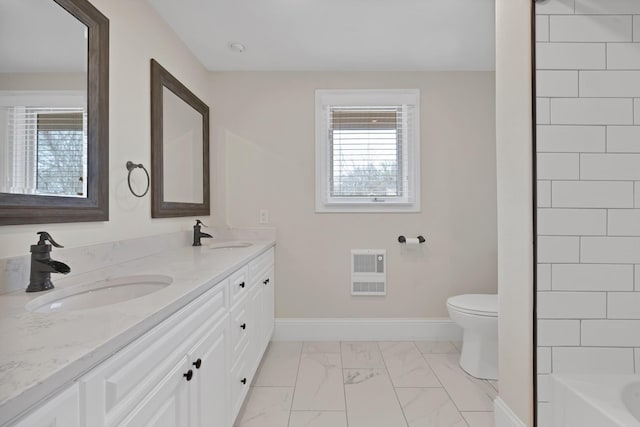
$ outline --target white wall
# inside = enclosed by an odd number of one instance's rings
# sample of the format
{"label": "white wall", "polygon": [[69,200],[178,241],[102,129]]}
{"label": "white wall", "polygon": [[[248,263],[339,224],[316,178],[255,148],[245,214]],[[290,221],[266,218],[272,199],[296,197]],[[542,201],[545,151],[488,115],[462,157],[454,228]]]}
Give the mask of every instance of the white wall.
{"label": "white wall", "polygon": [[[150,58],[155,58],[167,69],[206,103],[210,104],[208,97],[209,74],[144,0],[92,0],[93,4],[110,19],[110,166],[109,170],[110,216],[109,222],[12,226],[0,226],[0,258],[28,254],[30,244],[35,242],[36,232],[44,229],[50,232],[58,242],[68,247],[76,247],[96,243],[190,229],[192,218],[160,219],[151,220],[150,211],[150,195],[138,200],[129,192],[126,181],[127,173],[125,166],[127,159],[150,167]],[[204,218],[205,223],[224,223],[224,217],[217,212],[214,204],[214,218]],[[141,182],[145,174],[141,173],[135,178]]]}
{"label": "white wall", "polygon": [[0,73],[0,90],[14,90],[18,91],[23,90],[86,90],[86,73]]}
{"label": "white wall", "polygon": [[532,426],[533,382],[532,356],[533,352],[532,334],[533,320],[532,302],[533,298],[532,258],[533,254],[532,158],[531,63],[530,0],[496,0],[496,103],[497,153],[498,247],[498,277],[500,301],[499,329],[500,397],[517,418],[527,426]]}
{"label": "white wall", "polygon": [[549,425],[550,373],[591,373],[640,374],[640,193],[640,73],[640,2],[580,0],[573,2],[550,0],[537,6],[537,115],[538,198],[538,396],[541,426]]}
{"label": "white wall", "polygon": [[[277,227],[278,239],[276,267],[277,286],[276,301],[277,317],[447,317],[445,301],[448,296],[471,292],[496,292],[496,236],[494,72],[316,72],[221,72],[211,74],[214,145],[226,149],[226,175],[227,217],[233,226],[258,226],[259,209],[269,209],[271,225]],[[422,212],[415,214],[316,214],[314,208],[314,91],[321,88],[417,88],[421,90],[422,170]],[[350,252],[352,248],[387,249],[388,293],[386,297],[350,297]],[[421,247],[408,252],[396,240],[399,235],[413,236],[424,235],[428,241]]]}

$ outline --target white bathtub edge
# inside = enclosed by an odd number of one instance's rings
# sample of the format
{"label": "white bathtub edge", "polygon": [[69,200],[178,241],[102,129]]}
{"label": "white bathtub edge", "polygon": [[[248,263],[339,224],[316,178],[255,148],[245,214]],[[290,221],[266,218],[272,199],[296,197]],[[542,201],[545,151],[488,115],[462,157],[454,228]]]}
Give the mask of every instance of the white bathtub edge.
{"label": "white bathtub edge", "polygon": [[526,425],[523,421],[519,419],[507,404],[498,396],[494,401],[495,427],[526,427]]}
{"label": "white bathtub edge", "polygon": [[624,406],[621,393],[624,385],[638,381],[639,376],[632,374],[552,374],[553,384],[553,421],[555,426],[606,427],[640,427],[640,423]]}

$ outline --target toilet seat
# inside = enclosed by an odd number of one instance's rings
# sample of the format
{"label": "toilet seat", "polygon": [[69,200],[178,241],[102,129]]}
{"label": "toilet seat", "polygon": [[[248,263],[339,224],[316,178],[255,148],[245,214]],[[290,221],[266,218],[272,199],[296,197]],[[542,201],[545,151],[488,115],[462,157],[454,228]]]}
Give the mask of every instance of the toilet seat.
{"label": "toilet seat", "polygon": [[465,294],[448,298],[447,304],[450,308],[459,312],[477,316],[490,317],[498,317],[498,295],[494,294]]}

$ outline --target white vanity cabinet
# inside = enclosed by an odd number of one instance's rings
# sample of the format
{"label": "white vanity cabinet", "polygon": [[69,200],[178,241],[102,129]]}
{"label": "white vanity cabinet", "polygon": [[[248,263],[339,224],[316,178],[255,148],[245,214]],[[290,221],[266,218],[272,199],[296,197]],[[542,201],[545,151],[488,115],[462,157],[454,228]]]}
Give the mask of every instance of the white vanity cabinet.
{"label": "white vanity cabinet", "polygon": [[273,282],[274,249],[270,248],[141,336],[114,354],[74,382],[72,386],[48,401],[17,422],[11,427],[138,427],[142,426],[165,427],[231,427],[245,398],[252,380],[273,332],[274,321]]}
{"label": "white vanity cabinet", "polygon": [[[159,426],[163,425],[190,426],[207,425],[225,427],[227,422],[227,410],[224,400],[226,381],[225,365],[228,336],[228,281],[225,280],[214,287],[91,371],[79,380],[84,406],[83,423],[87,426]],[[200,391],[207,390],[211,382],[215,383],[218,400],[208,407],[200,408]],[[203,413],[207,414],[214,409],[221,412],[214,417],[217,423],[199,424]]]}
{"label": "white vanity cabinet", "polygon": [[62,392],[34,411],[13,426],[16,427],[58,427],[62,426],[69,427],[80,427],[80,413],[78,384],[74,384]]}
{"label": "white vanity cabinet", "polygon": [[[228,421],[226,379],[226,343],[228,332],[226,317],[205,334],[193,348],[155,387],[127,416],[118,426],[136,427],[141,426],[196,426],[227,427]],[[208,323],[205,327],[212,326]]]}

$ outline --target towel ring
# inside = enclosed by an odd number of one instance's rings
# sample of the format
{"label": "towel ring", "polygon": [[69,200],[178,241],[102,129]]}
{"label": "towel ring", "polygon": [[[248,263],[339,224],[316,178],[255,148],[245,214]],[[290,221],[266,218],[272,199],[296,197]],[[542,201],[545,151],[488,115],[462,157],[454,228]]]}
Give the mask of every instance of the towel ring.
{"label": "towel ring", "polygon": [[[126,166],[127,170],[129,171],[127,181],[128,179],[128,186],[130,190],[133,195],[140,198],[145,196],[149,190],[150,184],[150,177],[148,172],[146,168],[141,164],[136,164],[130,161],[127,161]],[[141,168],[145,172],[147,179],[147,185],[145,191],[141,194],[137,194],[133,189],[131,185],[131,175],[132,171],[137,168]]]}

